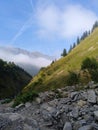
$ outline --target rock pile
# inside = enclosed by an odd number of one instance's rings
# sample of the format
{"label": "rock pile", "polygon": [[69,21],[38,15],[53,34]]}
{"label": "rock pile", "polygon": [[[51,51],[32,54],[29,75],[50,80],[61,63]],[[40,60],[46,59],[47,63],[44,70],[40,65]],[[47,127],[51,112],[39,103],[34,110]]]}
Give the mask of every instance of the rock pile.
{"label": "rock pile", "polygon": [[0,105],[0,130],[98,130],[98,84],[93,84],[95,83],[90,84],[89,82],[88,86],[86,86],[84,90],[77,91],[73,89],[67,90],[66,88],[58,89],[55,91],[51,91],[43,93],[40,93],[38,98],[35,99],[37,100],[31,103],[22,104],[16,107],[17,108],[3,107],[3,105]]}

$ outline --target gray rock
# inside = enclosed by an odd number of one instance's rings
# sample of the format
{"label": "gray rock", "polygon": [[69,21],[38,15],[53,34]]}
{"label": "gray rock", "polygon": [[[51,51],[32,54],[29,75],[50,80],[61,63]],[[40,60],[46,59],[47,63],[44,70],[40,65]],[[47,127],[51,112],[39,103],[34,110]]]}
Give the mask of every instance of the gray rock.
{"label": "gray rock", "polygon": [[0,130],[2,130],[7,127],[11,125],[12,124],[11,120],[4,118],[0,116]]}
{"label": "gray rock", "polygon": [[[20,115],[15,113],[2,113],[4,114],[0,114],[0,118],[1,116],[0,120],[1,119],[4,119],[0,121],[0,128],[1,126],[0,130],[19,130],[23,130],[23,121]],[[1,129],[1,128],[2,128],[3,129]]]}
{"label": "gray rock", "polygon": [[15,121],[23,118],[22,117],[20,114],[16,113],[10,113],[9,118],[11,121]]}
{"label": "gray rock", "polygon": [[32,105],[30,102],[26,102],[28,103],[25,103],[25,107],[28,108]]}
{"label": "gray rock", "polygon": [[98,130],[98,124],[94,123],[91,124],[93,129],[96,130]]}
{"label": "gray rock", "polygon": [[32,130],[32,127],[26,124],[24,124],[24,130]]}
{"label": "gray rock", "polygon": [[79,130],[92,130],[92,126],[90,125],[85,125],[87,126],[83,126],[78,129]]}
{"label": "gray rock", "polygon": [[77,102],[77,105],[80,107],[84,107],[82,106],[86,105],[86,101],[80,100]]}
{"label": "gray rock", "polygon": [[96,98],[95,91],[93,90],[88,90],[88,102],[92,103],[96,103]]}
{"label": "gray rock", "polygon": [[98,111],[94,111],[94,116],[97,121],[98,119]]}
{"label": "gray rock", "polygon": [[94,88],[94,81],[90,81],[88,84],[89,89],[90,88]]}
{"label": "gray rock", "polygon": [[23,118],[23,116],[17,113],[0,113],[0,116],[6,119],[8,119],[12,121],[12,122]]}
{"label": "gray rock", "polygon": [[92,82],[89,82],[88,87],[89,85],[89,88],[93,89],[98,88],[98,83],[96,84],[94,84],[94,81],[90,81]]}
{"label": "gray rock", "polygon": [[33,127],[31,128],[37,128],[38,126],[38,124],[36,120],[27,118],[23,121],[28,125]]}
{"label": "gray rock", "polygon": [[70,122],[66,122],[63,128],[63,130],[72,130],[72,126]]}
{"label": "gray rock", "polygon": [[74,123],[73,130],[77,130],[81,127],[85,125],[86,125],[86,121],[84,120],[78,120],[80,121],[75,121]]}
{"label": "gray rock", "polygon": [[70,111],[70,116],[77,119],[79,114],[79,109],[80,108],[76,107],[74,108],[73,109],[71,113]]}
{"label": "gray rock", "polygon": [[83,91],[81,93],[81,100],[85,100],[84,101],[88,99],[88,95],[87,92]]}
{"label": "gray rock", "polygon": [[38,97],[37,96],[36,101],[38,104],[42,103],[42,99]]}
{"label": "gray rock", "polygon": [[16,110],[20,110],[26,106],[23,104],[21,104],[15,107]]}
{"label": "gray rock", "polygon": [[71,99],[74,99],[77,94],[78,96],[78,92],[71,92],[71,96],[70,94]]}

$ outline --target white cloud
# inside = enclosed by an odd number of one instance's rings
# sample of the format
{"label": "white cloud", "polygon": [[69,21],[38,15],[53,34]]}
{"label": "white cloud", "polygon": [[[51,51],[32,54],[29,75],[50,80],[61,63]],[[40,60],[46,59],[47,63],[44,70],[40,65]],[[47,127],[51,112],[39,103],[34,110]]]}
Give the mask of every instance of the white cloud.
{"label": "white cloud", "polygon": [[[0,47],[0,58],[1,58],[6,61],[10,61],[15,63],[19,65],[21,65],[19,64],[24,65],[35,66],[40,69],[42,67],[44,67],[48,65],[52,62],[52,58],[51,61],[47,56],[47,58],[36,52],[36,55],[36,56],[32,53],[22,50],[20,51],[19,49],[11,47]],[[39,55],[38,57],[37,55]]]}
{"label": "white cloud", "polygon": [[50,5],[49,5],[45,7],[39,7],[36,13],[37,26],[39,27],[38,30],[38,35],[43,37],[49,37],[54,35],[55,36],[59,36],[61,38],[70,38],[76,36],[82,32],[86,30],[92,29],[91,28],[93,24],[97,19],[96,13],[95,15],[94,12],[90,10],[86,9],[80,5],[70,5],[66,7],[64,9],[60,9],[58,6]]}
{"label": "white cloud", "polygon": [[59,5],[52,2],[44,2],[44,0],[40,1],[38,0],[34,7],[34,4],[32,0],[29,0],[30,7],[32,8],[31,16],[29,13],[29,17],[26,22],[24,22],[22,27],[21,27],[13,38],[12,37],[11,43],[13,44],[27,29],[33,26],[37,29],[33,30],[33,34],[34,32],[36,33],[38,37],[43,38],[50,38],[50,39],[58,37],[62,39],[69,38],[71,38],[79,35],[85,31],[91,29],[91,28],[93,24],[98,18],[95,13],[91,10],[87,9],[84,7],[80,5],[70,5],[66,4],[64,9],[64,4],[62,9]]}

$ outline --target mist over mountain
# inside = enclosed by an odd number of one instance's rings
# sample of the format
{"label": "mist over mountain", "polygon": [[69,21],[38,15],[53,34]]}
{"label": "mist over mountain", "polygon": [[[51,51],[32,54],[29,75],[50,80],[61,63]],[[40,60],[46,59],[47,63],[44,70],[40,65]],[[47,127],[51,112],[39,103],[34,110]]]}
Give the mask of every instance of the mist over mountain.
{"label": "mist over mountain", "polygon": [[37,74],[41,67],[45,67],[49,65],[52,61],[54,58],[51,56],[45,55],[39,52],[30,52],[19,48],[9,47],[5,47],[1,46],[0,49],[0,58],[4,60],[9,62],[9,61],[13,62],[21,67],[25,70],[30,74],[33,75]]}

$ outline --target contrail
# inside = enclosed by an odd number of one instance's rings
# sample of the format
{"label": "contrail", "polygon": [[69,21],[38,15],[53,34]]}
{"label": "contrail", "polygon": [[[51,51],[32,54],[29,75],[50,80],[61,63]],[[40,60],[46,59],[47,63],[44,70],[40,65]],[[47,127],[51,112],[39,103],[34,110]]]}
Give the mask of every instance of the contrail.
{"label": "contrail", "polygon": [[33,17],[31,16],[23,25],[12,39],[11,41],[12,45],[17,39],[19,37],[33,24]]}
{"label": "contrail", "polygon": [[[30,18],[26,21],[16,34],[12,39],[10,43],[13,44],[18,38],[19,37],[30,27],[32,26],[33,22],[33,18],[32,14],[31,14]],[[30,4],[32,8],[32,11],[34,9],[33,2],[34,1],[30,0]]]}
{"label": "contrail", "polygon": [[32,9],[32,11],[34,7],[33,2],[34,1],[30,0],[30,2]]}

